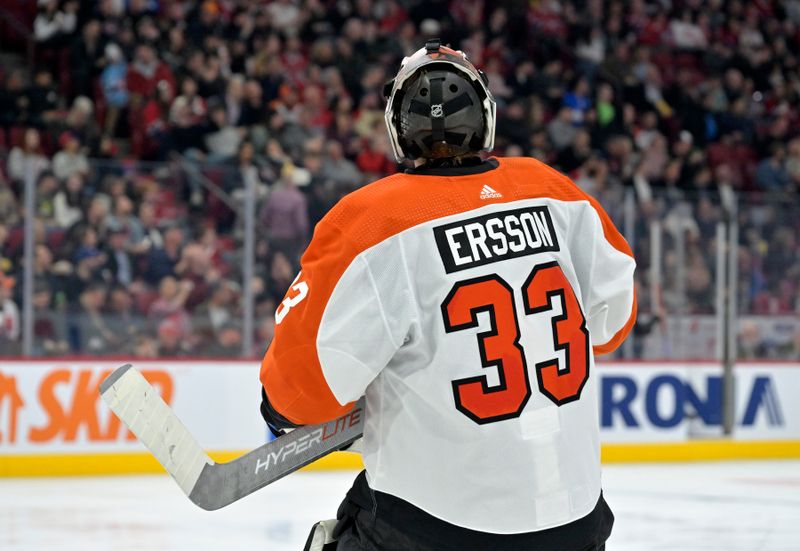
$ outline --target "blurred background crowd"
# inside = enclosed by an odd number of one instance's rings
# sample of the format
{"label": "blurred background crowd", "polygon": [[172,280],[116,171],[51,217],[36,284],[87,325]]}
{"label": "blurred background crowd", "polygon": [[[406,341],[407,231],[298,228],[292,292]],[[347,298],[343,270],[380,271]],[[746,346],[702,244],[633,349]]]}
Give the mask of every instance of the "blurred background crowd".
{"label": "blurred background crowd", "polygon": [[[714,314],[715,227],[723,216],[718,190],[729,187],[739,196],[739,309],[742,314],[800,317],[800,217],[793,215],[800,202],[800,1],[676,0],[647,1],[323,0],[100,0],[96,2],[8,0],[0,12],[0,354],[19,351],[23,218],[35,216],[34,297],[36,354],[233,355],[241,354],[242,224],[240,213],[243,182],[253,179],[257,192],[254,356],[262,354],[274,328],[272,313],[293,279],[315,224],[343,194],[400,169],[391,156],[384,127],[382,88],[403,59],[434,35],[461,49],[486,72],[499,107],[495,155],[530,155],[559,168],[602,202],[622,228],[626,193],[635,196],[632,240],[639,264],[640,336],[665,323],[668,314]],[[789,324],[781,338],[769,340],[756,322],[742,326],[742,353],[760,357],[800,357],[800,324]],[[652,222],[658,220],[664,234],[663,285],[656,293],[650,286]],[[36,180],[35,213],[22,211],[24,179]],[[680,260],[687,276],[682,286],[673,281]]]}

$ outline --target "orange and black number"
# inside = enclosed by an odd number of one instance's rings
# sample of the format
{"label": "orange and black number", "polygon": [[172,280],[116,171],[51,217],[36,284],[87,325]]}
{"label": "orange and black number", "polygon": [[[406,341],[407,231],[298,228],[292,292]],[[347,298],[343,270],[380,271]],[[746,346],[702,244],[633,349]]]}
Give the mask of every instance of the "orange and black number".
{"label": "orange and black number", "polygon": [[[486,374],[452,381],[456,409],[477,423],[484,424],[519,417],[532,394],[524,350],[520,343],[520,328],[517,316],[513,289],[497,274],[457,282],[441,305],[446,333],[479,327],[478,314],[485,311],[489,314],[491,329],[477,334],[481,363],[484,368],[496,367],[500,384],[489,387]],[[551,317],[552,342],[556,352],[563,351],[565,361],[562,367],[557,357],[537,363],[535,367],[540,392],[558,406],[578,400],[589,376],[590,344],[586,320],[574,291],[557,262],[548,262],[534,267],[522,288],[525,315],[542,314],[554,309],[554,300],[558,297],[562,312]]]}
{"label": "orange and black number", "polygon": [[551,318],[552,336],[556,351],[564,350],[565,362],[563,369],[559,369],[559,362],[557,358],[537,363],[536,372],[540,391],[559,406],[579,399],[589,375],[589,336],[584,315],[573,289],[557,262],[549,262],[535,267],[523,287],[523,293],[525,312],[529,315],[546,312],[552,309],[554,297],[560,297],[562,313]]}
{"label": "orange and black number", "polygon": [[460,379],[452,381],[456,408],[477,423],[482,424],[518,417],[532,394],[524,352],[519,342],[520,334],[512,288],[498,275],[493,274],[456,283],[441,306],[447,333],[478,327],[478,313],[488,312],[491,323],[490,329],[477,335],[482,367],[496,367],[499,375],[499,384],[490,388],[485,375]]}

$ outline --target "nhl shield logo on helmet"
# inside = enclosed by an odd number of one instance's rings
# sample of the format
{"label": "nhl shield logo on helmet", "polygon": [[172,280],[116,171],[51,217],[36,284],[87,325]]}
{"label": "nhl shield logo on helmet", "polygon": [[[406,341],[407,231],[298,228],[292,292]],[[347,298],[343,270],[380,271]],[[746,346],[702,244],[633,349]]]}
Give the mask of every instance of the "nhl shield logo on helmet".
{"label": "nhl shield logo on helmet", "polygon": [[441,118],[444,116],[443,105],[441,104],[433,104],[435,105],[431,105],[431,117],[434,118]]}

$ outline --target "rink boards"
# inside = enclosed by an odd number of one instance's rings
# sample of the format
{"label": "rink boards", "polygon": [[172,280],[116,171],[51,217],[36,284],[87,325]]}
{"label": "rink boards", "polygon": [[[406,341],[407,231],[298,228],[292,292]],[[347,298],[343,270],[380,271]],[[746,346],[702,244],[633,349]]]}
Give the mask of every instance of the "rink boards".
{"label": "rink boards", "polygon": [[[800,457],[800,400],[795,399],[800,387],[800,363],[783,362],[741,363],[736,368],[736,427],[732,438],[721,438],[722,369],[718,363],[627,362],[598,364],[596,386],[600,407],[601,435],[604,461],[678,461],[715,459]],[[156,472],[161,468],[100,401],[97,390],[102,379],[121,362],[92,360],[72,361],[0,361],[0,476],[131,473]],[[259,412],[258,362],[252,361],[139,361],[135,363],[199,441],[219,461],[229,460],[263,443],[268,436]],[[315,463],[311,468],[359,468],[358,455],[340,452]]]}

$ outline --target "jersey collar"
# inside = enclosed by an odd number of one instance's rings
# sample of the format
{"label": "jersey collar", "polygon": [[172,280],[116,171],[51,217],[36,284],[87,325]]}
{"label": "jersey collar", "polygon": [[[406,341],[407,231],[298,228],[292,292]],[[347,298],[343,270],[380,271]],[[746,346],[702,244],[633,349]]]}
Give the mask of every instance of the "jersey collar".
{"label": "jersey collar", "polygon": [[442,176],[460,176],[478,174],[490,171],[498,168],[499,162],[496,158],[492,158],[482,161],[476,156],[476,162],[463,165],[456,167],[432,167],[423,165],[419,167],[408,169],[405,172],[412,175]]}

